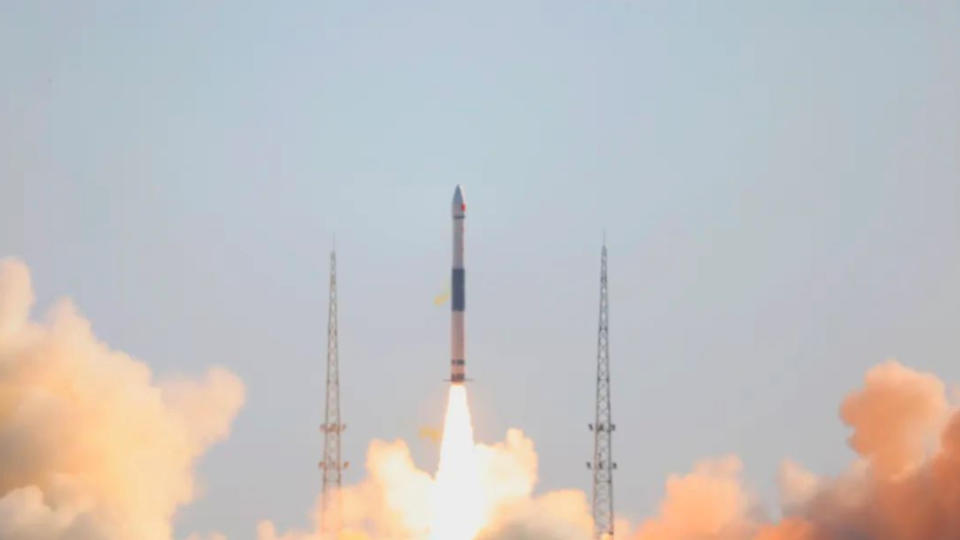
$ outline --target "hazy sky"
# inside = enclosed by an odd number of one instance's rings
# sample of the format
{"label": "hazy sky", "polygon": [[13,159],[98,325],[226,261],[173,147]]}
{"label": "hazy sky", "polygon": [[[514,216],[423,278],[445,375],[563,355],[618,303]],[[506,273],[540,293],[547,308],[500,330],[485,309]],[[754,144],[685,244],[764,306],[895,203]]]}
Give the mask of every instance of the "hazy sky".
{"label": "hazy sky", "polygon": [[432,304],[449,280],[450,200],[455,183],[464,184],[467,200],[467,367],[478,436],[493,442],[510,426],[523,428],[538,444],[542,488],[588,487],[593,407],[599,256],[602,230],[609,244],[617,510],[634,519],[654,512],[668,472],[684,472],[698,458],[734,452],[743,457],[751,486],[774,502],[777,462],[789,456],[822,473],[839,472],[851,458],[836,407],[869,366],[891,357],[960,382],[960,6],[955,2],[646,2],[637,0],[460,2],[58,2],[6,0],[0,7],[0,253],[22,257],[31,266],[41,309],[59,296],[72,296],[104,341],[149,363],[159,374],[198,373],[213,363],[229,367],[245,381],[249,396],[230,437],[201,462],[204,496],[177,516],[178,532],[220,529],[234,539],[253,538],[256,520],[270,517],[282,528],[303,524],[319,489],[328,256],[335,233],[340,264],[342,388],[348,481],[360,479],[366,445],[371,438],[408,439],[422,468],[434,469],[437,450],[417,433],[422,426],[439,427],[449,362],[449,308]]}

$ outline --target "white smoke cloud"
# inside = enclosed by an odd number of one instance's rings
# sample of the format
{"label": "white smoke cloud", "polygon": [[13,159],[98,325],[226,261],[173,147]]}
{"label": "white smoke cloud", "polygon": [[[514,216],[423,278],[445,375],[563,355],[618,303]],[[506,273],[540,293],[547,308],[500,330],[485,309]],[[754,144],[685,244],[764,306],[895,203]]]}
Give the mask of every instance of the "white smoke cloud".
{"label": "white smoke cloud", "polygon": [[[485,503],[489,513],[486,524],[477,539],[486,540],[589,540],[593,528],[585,495],[579,491],[560,491],[534,497],[533,492],[537,479],[537,457],[532,440],[518,430],[508,430],[504,441],[493,445],[475,445]],[[406,443],[373,441],[367,451],[367,477],[357,485],[344,487],[341,496],[343,511],[343,530],[339,540],[410,540],[426,538],[432,520],[432,499],[434,480],[431,475],[414,464]],[[321,540],[319,499],[313,513],[313,529],[309,531],[290,531],[279,533],[271,521],[262,521],[258,528],[258,540]]]}
{"label": "white smoke cloud", "polygon": [[[222,368],[211,368],[201,379],[171,379],[158,382],[145,364],[97,340],[89,324],[68,300],[60,300],[40,323],[29,318],[34,299],[27,267],[15,259],[0,260],[0,486],[0,538],[7,540],[169,540],[172,536],[172,519],[176,510],[195,496],[194,464],[210,445],[226,437],[231,423],[244,399],[244,386],[236,376]],[[223,539],[217,535],[193,538]]]}

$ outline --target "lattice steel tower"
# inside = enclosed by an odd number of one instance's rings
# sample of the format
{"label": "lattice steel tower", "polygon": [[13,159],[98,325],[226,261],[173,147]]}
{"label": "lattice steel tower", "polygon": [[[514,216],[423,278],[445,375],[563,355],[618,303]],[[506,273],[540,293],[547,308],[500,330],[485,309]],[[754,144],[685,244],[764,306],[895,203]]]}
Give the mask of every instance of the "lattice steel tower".
{"label": "lattice steel tower", "polygon": [[324,448],[323,459],[319,465],[323,475],[321,503],[321,532],[324,539],[337,537],[341,526],[340,490],[343,470],[349,465],[341,460],[341,434],[347,427],[341,423],[338,350],[338,317],[336,267],[335,249],[330,256],[330,269],[328,319],[326,388],[325,422],[320,428],[324,435]]}
{"label": "lattice steel tower", "polygon": [[592,508],[594,523],[594,535],[596,539],[613,538],[614,528],[613,495],[613,472],[617,467],[612,458],[612,436],[615,426],[612,422],[611,409],[608,330],[607,250],[604,241],[601,253],[600,304],[597,362],[596,397],[596,413],[595,422],[589,426],[594,435],[594,454],[592,462],[587,464],[593,474]]}

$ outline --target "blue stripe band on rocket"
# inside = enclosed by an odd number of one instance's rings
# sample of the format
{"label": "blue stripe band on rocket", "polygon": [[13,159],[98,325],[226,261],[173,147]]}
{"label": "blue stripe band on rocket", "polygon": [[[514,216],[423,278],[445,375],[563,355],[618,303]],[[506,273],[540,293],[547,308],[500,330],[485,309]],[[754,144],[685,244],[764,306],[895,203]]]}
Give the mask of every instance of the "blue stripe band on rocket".
{"label": "blue stripe band on rocket", "polygon": [[452,271],[452,311],[465,311],[465,270],[463,269],[454,268]]}

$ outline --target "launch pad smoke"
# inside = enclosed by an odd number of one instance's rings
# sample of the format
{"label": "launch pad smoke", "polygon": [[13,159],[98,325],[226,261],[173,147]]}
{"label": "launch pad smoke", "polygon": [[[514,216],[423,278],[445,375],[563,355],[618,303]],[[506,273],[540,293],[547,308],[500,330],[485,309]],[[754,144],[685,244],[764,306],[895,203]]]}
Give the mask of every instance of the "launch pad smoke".
{"label": "launch pad smoke", "polygon": [[28,317],[34,300],[27,266],[16,260],[0,261],[0,538],[7,540],[169,540],[173,534],[172,519],[177,509],[196,498],[194,465],[211,445],[227,437],[233,419],[244,400],[244,387],[239,378],[223,368],[211,368],[201,378],[156,380],[147,365],[98,341],[91,331],[91,326],[68,300],[57,302],[41,323]]}
{"label": "launch pad smoke", "polygon": [[[108,347],[93,335],[89,324],[68,301],[59,301],[40,322],[29,317],[33,299],[28,268],[17,260],[0,262],[0,472],[0,538],[7,540],[167,540],[173,538],[173,516],[196,497],[194,465],[212,444],[225,439],[245,393],[239,378],[220,367],[192,379],[157,379],[143,362]],[[789,460],[779,467],[783,519],[771,518],[781,512],[761,504],[741,479],[743,463],[734,455],[694,463],[692,471],[667,477],[663,499],[654,515],[635,524],[617,523],[618,537],[645,540],[897,540],[960,537],[960,417],[940,379],[889,360],[868,371],[861,385],[841,403],[840,418],[851,430],[849,444],[858,455],[846,473],[824,478]],[[534,441],[518,430],[509,430],[501,443],[476,445],[477,468],[486,515],[477,539],[528,539],[585,540],[591,536],[590,511],[584,491],[575,489],[535,494],[538,471]],[[392,540],[425,538],[432,521],[433,475],[415,465],[405,442],[371,441],[362,479],[343,488],[345,530],[341,538]],[[316,529],[282,532],[265,520],[256,527],[260,540],[319,540]],[[642,512],[628,501],[620,501],[620,512]],[[222,540],[222,535],[189,535],[190,540]]]}

